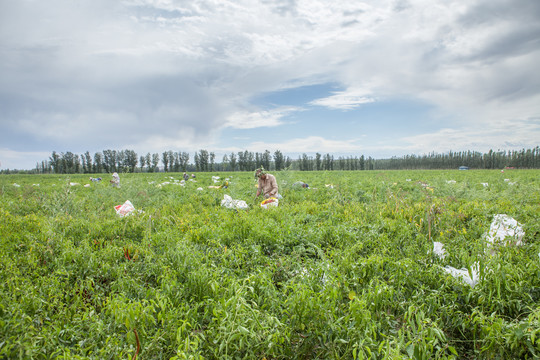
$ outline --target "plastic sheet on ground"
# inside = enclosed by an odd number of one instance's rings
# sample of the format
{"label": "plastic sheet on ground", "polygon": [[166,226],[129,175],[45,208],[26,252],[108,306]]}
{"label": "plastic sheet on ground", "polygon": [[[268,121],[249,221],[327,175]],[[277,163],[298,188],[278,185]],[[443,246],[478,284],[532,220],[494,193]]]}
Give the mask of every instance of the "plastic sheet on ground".
{"label": "plastic sheet on ground", "polygon": [[525,233],[521,225],[513,218],[505,214],[495,214],[486,238],[489,247],[500,245],[506,246],[511,245],[515,245],[517,246],[522,245],[522,240],[525,234]]}
{"label": "plastic sheet on ground", "polygon": [[166,181],[162,183],[157,185],[157,187],[161,187],[165,185],[172,185],[181,186],[185,186],[185,182],[178,182],[178,180],[175,180],[175,182],[172,182]]}
{"label": "plastic sheet on ground", "polygon": [[[326,263],[326,270],[323,265],[320,269],[314,268],[310,268],[302,267],[300,270],[294,271],[293,275],[306,279],[319,279],[323,286],[323,287],[327,285],[327,283],[331,283],[335,282],[334,277],[329,274],[330,269],[330,265]],[[322,276],[321,274],[322,271]]]}
{"label": "plastic sheet on ground", "polygon": [[446,251],[444,248],[444,244],[440,242],[434,242],[433,245],[434,245],[433,249],[433,253],[435,253],[440,259],[444,259],[447,255]]}
{"label": "plastic sheet on ground", "polygon": [[135,209],[132,203],[128,200],[124,203],[125,204],[115,206],[115,209],[117,213],[120,217],[123,217],[128,215],[132,213]]}
{"label": "plastic sheet on ground", "polygon": [[454,277],[463,281],[469,285],[474,288],[479,281],[479,265],[477,261],[471,268],[470,271],[466,268],[458,269],[450,266],[446,266],[443,270],[450,274]]}
{"label": "plastic sheet on ground", "polygon": [[241,200],[233,200],[231,196],[224,194],[224,198],[221,202],[221,206],[232,209],[248,209],[249,207],[245,201]]}

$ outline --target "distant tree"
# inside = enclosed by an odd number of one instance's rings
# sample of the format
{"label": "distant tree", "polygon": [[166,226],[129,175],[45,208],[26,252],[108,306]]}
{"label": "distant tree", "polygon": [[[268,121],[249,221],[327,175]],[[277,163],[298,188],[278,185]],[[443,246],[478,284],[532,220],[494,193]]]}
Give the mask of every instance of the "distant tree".
{"label": "distant tree", "polygon": [[152,158],[150,152],[148,152],[145,157],[145,162],[147,167],[147,171],[149,172],[153,172],[153,170],[151,170]]}
{"label": "distant tree", "polygon": [[35,172],[41,174],[50,173],[51,170],[50,167],[49,163],[46,159],[45,161],[41,161],[41,163],[36,163],[36,167]]}
{"label": "distant tree", "polygon": [[[78,156],[77,156],[73,153],[69,151],[65,153],[62,153],[62,158],[64,166],[63,169],[63,173],[68,173],[68,174],[77,172],[76,171],[76,162],[78,162]],[[74,160],[77,159],[77,161]]]}
{"label": "distant tree", "polygon": [[227,154],[224,154],[222,160],[223,169],[225,172],[228,167],[229,163],[229,159]]}
{"label": "distant tree", "polygon": [[235,153],[233,151],[230,155],[230,163],[231,171],[236,171],[237,158]]}
{"label": "distant tree", "polygon": [[109,157],[110,165],[110,170],[111,172],[115,172],[119,171],[118,168],[118,153],[116,150],[112,150],[111,152],[110,150],[110,159]]}
{"label": "distant tree", "polygon": [[292,159],[288,156],[286,156],[284,160],[284,169],[288,169],[290,168],[292,163]]}
{"label": "distant tree", "polygon": [[77,154],[73,154],[74,168],[74,173],[81,173],[81,165],[79,156]]}
{"label": "distant tree", "polygon": [[261,161],[262,165],[265,169],[270,170],[271,162],[271,154],[269,150],[265,150],[261,157]]}
{"label": "distant tree", "polygon": [[322,164],[321,158],[321,154],[320,153],[316,153],[315,158],[315,170],[317,171],[322,170],[321,164]]}
{"label": "distant tree", "polygon": [[273,157],[274,159],[274,163],[276,171],[279,171],[283,169],[284,165],[284,157],[280,150],[276,150],[274,153]]}
{"label": "distant tree", "polygon": [[157,171],[159,171],[158,165],[159,163],[159,155],[158,153],[154,153],[152,156],[152,172]]}
{"label": "distant tree", "polygon": [[301,159],[300,158],[301,165],[300,170],[303,171],[309,171],[310,169],[309,162],[309,158],[307,154],[305,153],[303,153]]}
{"label": "distant tree", "polygon": [[143,172],[143,169],[146,163],[146,159],[144,155],[141,155],[139,159],[140,167],[140,171]]}
{"label": "distant tree", "polygon": [[86,164],[87,171],[88,173],[92,173],[93,171],[92,157],[91,156],[89,152],[90,151],[86,151],[84,155]]}
{"label": "distant tree", "polygon": [[240,171],[246,171],[246,160],[245,153],[240,151],[239,153],[238,151],[238,162],[237,160],[238,166]]}
{"label": "distant tree", "polygon": [[258,168],[262,166],[262,154],[256,152],[255,151],[254,156],[255,167]]}
{"label": "distant tree", "polygon": [[83,154],[80,155],[82,171],[84,173],[88,173],[87,167],[86,164],[86,160]]}
{"label": "distant tree", "polygon": [[94,155],[94,173],[102,173],[103,171],[103,156],[101,152],[96,152]]}
{"label": "distant tree", "polygon": [[126,172],[128,171],[128,167],[126,165],[126,150],[122,150],[118,151],[117,150],[113,150],[113,151],[116,155],[115,162],[115,168],[120,172]]}
{"label": "distant tree", "polygon": [[169,157],[168,157],[169,155],[167,151],[166,151],[162,153],[162,161],[164,168],[164,172],[168,172]]}
{"label": "distant tree", "polygon": [[137,165],[137,153],[133,150],[126,150],[124,154],[125,154],[124,161],[124,165],[128,168],[131,173],[135,172],[135,169]]}
{"label": "distant tree", "polygon": [[60,164],[60,156],[55,152],[57,151],[53,151],[51,157],[48,159],[50,159],[50,163],[54,173],[61,173]]}
{"label": "distant tree", "polygon": [[169,163],[168,168],[169,168],[169,172],[173,172],[174,170],[174,154],[172,150],[170,150],[166,153],[168,153],[168,159]]}
{"label": "distant tree", "polygon": [[173,152],[175,153],[173,155],[171,151],[171,153],[173,156],[174,160],[174,164],[172,165],[174,173],[175,172],[180,172],[180,168],[181,158],[180,160],[181,155],[177,152]]}
{"label": "distant tree", "polygon": [[198,152],[195,152],[194,158],[195,166],[196,171],[200,171],[201,166]]}
{"label": "distant tree", "polygon": [[214,171],[215,157],[216,156],[214,152],[210,152],[209,157],[210,171]]}
{"label": "distant tree", "polygon": [[247,150],[245,151],[246,155],[246,169],[247,171],[251,171],[258,167],[261,164],[257,164],[255,161],[255,156],[253,152],[248,152]]}
{"label": "distant tree", "polygon": [[180,155],[181,164],[182,171],[186,172],[187,171],[187,167],[189,163],[189,157],[190,157],[189,153],[186,152],[182,152]]}
{"label": "distant tree", "polygon": [[206,150],[203,149],[199,151],[198,155],[199,171],[208,171],[209,169],[209,152]]}
{"label": "distant tree", "polygon": [[115,168],[115,156],[113,156],[113,154],[111,150],[103,150],[103,166],[105,171],[108,172],[112,172],[116,171]]}

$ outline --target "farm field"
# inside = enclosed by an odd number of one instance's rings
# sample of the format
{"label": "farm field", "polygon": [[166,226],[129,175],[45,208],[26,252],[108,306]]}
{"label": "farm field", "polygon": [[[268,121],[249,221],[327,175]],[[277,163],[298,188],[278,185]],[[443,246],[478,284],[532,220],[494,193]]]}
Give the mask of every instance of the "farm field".
{"label": "farm field", "polygon": [[[478,359],[531,359],[540,357],[540,170],[450,171],[425,171],[275,172],[282,197],[277,208],[262,209],[254,199],[256,181],[251,173],[198,173],[196,181],[179,186],[180,173],[120,174],[121,188],[110,186],[111,174],[101,174],[103,182],[91,183],[88,175],[0,175],[0,358],[10,359]],[[519,222],[524,232],[521,246],[489,246],[485,237],[496,214],[506,214]],[[220,205],[225,194],[248,203],[249,210],[230,209]],[[474,287],[445,270],[467,268],[469,277],[476,273]],[[211,189],[213,175],[231,179],[228,189]],[[137,210],[122,218],[114,208],[129,200]],[[433,253],[434,242],[444,243],[445,258]],[[311,185],[308,189],[292,186],[299,179]]]}

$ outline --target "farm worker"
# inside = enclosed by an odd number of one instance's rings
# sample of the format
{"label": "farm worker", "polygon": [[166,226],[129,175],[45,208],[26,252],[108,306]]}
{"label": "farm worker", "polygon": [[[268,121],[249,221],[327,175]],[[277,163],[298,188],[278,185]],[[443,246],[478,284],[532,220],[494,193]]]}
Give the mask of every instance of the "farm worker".
{"label": "farm worker", "polygon": [[301,181],[298,181],[293,184],[293,187],[296,187],[309,188],[309,185],[308,184]]}
{"label": "farm worker", "polygon": [[112,187],[119,187],[120,185],[120,180],[119,176],[117,172],[114,172],[112,175],[113,179],[109,182],[114,186]]}
{"label": "farm worker", "polygon": [[276,179],[273,175],[266,173],[263,166],[255,171],[255,176],[258,180],[258,186],[256,196],[257,197],[262,193],[265,198],[273,197],[278,198],[280,197],[278,193],[278,187]]}
{"label": "farm worker", "polygon": [[229,183],[228,179],[225,179],[223,183],[218,187],[221,189],[227,189],[229,185]]}
{"label": "farm worker", "polygon": [[187,175],[184,171],[183,176],[183,178],[186,182],[189,178],[189,175]]}

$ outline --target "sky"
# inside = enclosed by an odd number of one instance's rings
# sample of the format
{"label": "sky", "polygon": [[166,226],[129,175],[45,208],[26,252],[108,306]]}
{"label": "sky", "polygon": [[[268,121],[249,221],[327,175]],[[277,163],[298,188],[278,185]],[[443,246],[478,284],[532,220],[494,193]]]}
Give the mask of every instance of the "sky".
{"label": "sky", "polygon": [[191,153],[204,149],[215,153],[218,162],[223,155],[245,150],[259,152],[278,150],[294,159],[303,153],[381,158],[436,152],[528,149],[540,145],[540,0],[207,0],[0,0],[0,169],[32,169],[53,152],[93,153],[105,150],[134,150],[140,155],[170,150]]}

